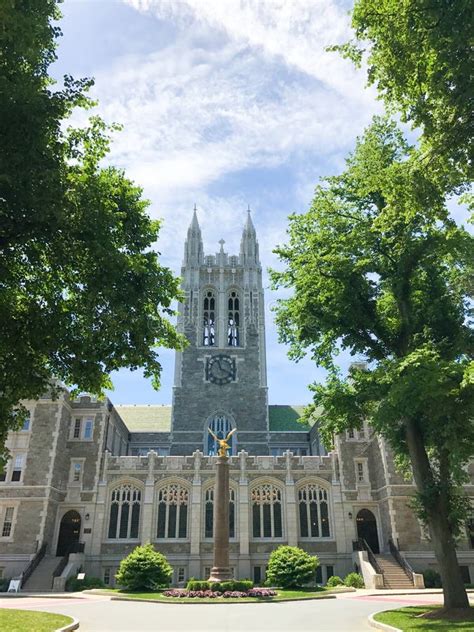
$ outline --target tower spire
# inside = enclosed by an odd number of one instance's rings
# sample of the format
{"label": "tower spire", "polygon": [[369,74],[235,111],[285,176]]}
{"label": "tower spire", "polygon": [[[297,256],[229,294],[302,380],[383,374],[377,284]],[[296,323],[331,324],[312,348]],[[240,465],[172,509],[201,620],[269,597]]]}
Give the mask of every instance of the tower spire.
{"label": "tower spire", "polygon": [[184,265],[200,265],[203,261],[203,244],[201,231],[197,216],[197,207],[194,203],[193,215],[187,234],[187,238],[185,242],[184,257]]}
{"label": "tower spire", "polygon": [[242,234],[240,250],[240,258],[242,264],[253,265],[259,265],[259,248],[254,225],[252,219],[250,205],[248,205],[246,222]]}

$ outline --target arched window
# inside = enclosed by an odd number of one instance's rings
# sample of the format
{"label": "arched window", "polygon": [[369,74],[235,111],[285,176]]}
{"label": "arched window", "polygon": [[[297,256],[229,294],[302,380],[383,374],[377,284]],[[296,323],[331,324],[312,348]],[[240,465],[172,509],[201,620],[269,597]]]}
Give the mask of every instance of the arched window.
{"label": "arched window", "polygon": [[211,290],[206,290],[203,305],[203,346],[215,346],[216,342],[216,301],[214,292]]}
{"label": "arched window", "polygon": [[159,489],[158,496],[158,509],[157,538],[169,538],[174,539],[187,537],[188,510],[189,496],[188,489],[178,484],[169,484]]}
{"label": "arched window", "polygon": [[108,538],[111,539],[136,539],[139,535],[139,528],[141,497],[141,490],[131,484],[124,484],[112,490],[111,497]]}
{"label": "arched window", "polygon": [[308,484],[298,490],[300,529],[300,534],[302,538],[311,537],[319,538],[324,537],[330,537],[330,529],[328,507],[328,491],[316,484]]}
{"label": "arched window", "polygon": [[[217,437],[221,439],[226,437],[232,429],[231,421],[223,414],[218,414],[213,417],[208,425],[208,427]],[[206,429],[207,441],[207,453],[211,456],[217,455],[219,447],[217,442]],[[236,443],[235,440],[235,435],[232,435],[229,442],[230,447],[229,454],[231,455],[235,454]]]}
{"label": "arched window", "polygon": [[253,489],[251,493],[253,532],[253,538],[282,538],[282,499],[281,490],[273,484],[265,484]]}
{"label": "arched window", "polygon": [[228,298],[228,346],[238,347],[240,343],[240,333],[239,329],[240,323],[240,318],[239,313],[240,308],[238,295],[236,291],[231,291]]}
{"label": "arched window", "polygon": [[[213,536],[214,499],[214,488],[212,487],[206,491],[205,498],[205,538],[212,538]],[[229,494],[229,538],[235,538],[235,491],[230,487]]]}

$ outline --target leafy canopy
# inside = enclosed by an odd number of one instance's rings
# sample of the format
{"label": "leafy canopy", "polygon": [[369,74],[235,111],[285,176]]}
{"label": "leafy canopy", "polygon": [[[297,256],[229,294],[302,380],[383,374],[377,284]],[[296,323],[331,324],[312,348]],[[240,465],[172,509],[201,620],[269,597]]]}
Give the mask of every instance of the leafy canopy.
{"label": "leafy canopy", "polygon": [[403,119],[423,131],[423,153],[438,175],[456,184],[473,178],[474,92],[472,65],[472,35],[474,28],[472,2],[466,0],[356,0],[352,14],[352,23],[357,41],[335,47],[359,64],[366,56],[369,83],[374,84],[389,109],[401,112]]}
{"label": "leafy canopy", "polygon": [[[473,345],[469,296],[472,289],[474,248],[472,237],[449,217],[441,184],[423,170],[415,150],[407,145],[400,131],[389,120],[377,118],[359,141],[342,175],[325,178],[317,188],[309,213],[290,217],[289,243],[276,249],[287,269],[272,273],[274,286],[292,288],[293,296],[278,303],[277,320],[281,340],[291,345],[291,353],[296,360],[309,350],[314,360],[330,371],[326,383],[313,385],[315,406],[322,406],[325,412],[321,427],[327,445],[331,444],[333,434],[361,424],[368,418],[375,429],[389,440],[401,464],[408,464],[407,420],[415,420],[430,458],[432,477],[419,490],[419,499],[424,509],[433,509],[442,494],[447,500],[451,524],[455,532],[466,506],[458,486],[466,478],[463,466],[474,453],[474,413],[473,364],[469,360]],[[341,348],[365,356],[369,364],[365,370],[355,369],[346,378],[336,369],[335,358]]]}
{"label": "leafy canopy", "polygon": [[99,117],[92,117],[85,129],[66,128],[67,119],[74,108],[94,105],[85,95],[92,82],[65,77],[63,86],[54,86],[47,69],[55,57],[55,41],[61,31],[52,21],[60,18],[55,1],[47,0],[29,2],[16,0],[2,7],[0,72],[0,194],[0,445],[4,444],[8,430],[17,427],[25,411],[19,404],[20,400],[38,398],[46,391],[53,377],[96,394],[111,386],[108,373],[122,367],[143,368],[146,376],[159,383],[160,367],[157,345],[178,349],[184,343],[169,321],[172,301],[178,296],[178,281],[169,270],[159,264],[157,253],[151,249],[158,238],[159,222],[151,220],[146,211],[149,203],[142,198],[142,191],[129,180],[120,169],[104,165],[109,149],[109,134],[116,126],[108,127]]}

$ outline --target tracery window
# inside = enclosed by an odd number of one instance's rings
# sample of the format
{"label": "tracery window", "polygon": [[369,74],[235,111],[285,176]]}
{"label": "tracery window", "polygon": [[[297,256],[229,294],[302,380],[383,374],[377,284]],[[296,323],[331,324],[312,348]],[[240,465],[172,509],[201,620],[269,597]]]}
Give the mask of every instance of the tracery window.
{"label": "tracery window", "polygon": [[328,491],[316,484],[308,484],[298,490],[300,529],[300,534],[302,538],[309,537],[330,537],[330,531],[328,505]]}
{"label": "tracery window", "polygon": [[228,298],[228,346],[238,347],[240,343],[240,333],[239,329],[240,323],[240,308],[238,295],[236,291],[231,291]]}
{"label": "tracery window", "polygon": [[[216,414],[211,420],[208,427],[219,439],[225,438],[232,429],[231,421],[223,414]],[[206,429],[207,441],[207,454],[211,456],[217,455],[219,447],[217,442]],[[233,435],[229,441],[230,448],[229,453],[231,455],[235,454],[235,435]]]}
{"label": "tracery window", "polygon": [[253,538],[282,538],[282,497],[281,490],[276,486],[272,484],[263,484],[253,489],[251,493],[253,532]]}
{"label": "tracery window", "polygon": [[159,489],[158,496],[158,509],[157,538],[169,538],[174,539],[187,537],[189,493],[188,489],[177,483],[171,483]]}
{"label": "tracery window", "polygon": [[112,491],[111,498],[108,537],[110,539],[134,539],[139,537],[139,529],[141,498],[141,490],[131,484],[123,484]]}
{"label": "tracery window", "polygon": [[[210,487],[206,492],[205,497],[205,538],[212,538],[213,536],[214,501],[214,488]],[[235,538],[235,491],[231,488],[229,491],[229,538]]]}
{"label": "tracery window", "polygon": [[215,346],[216,342],[216,299],[213,290],[207,290],[203,302],[203,346]]}

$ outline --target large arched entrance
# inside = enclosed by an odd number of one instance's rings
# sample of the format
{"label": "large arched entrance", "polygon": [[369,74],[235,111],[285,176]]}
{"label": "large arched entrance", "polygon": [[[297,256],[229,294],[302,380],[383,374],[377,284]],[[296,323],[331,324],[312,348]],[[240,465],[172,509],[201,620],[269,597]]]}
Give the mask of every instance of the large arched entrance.
{"label": "large arched entrance", "polygon": [[356,518],[357,530],[357,537],[365,540],[374,554],[378,554],[380,551],[376,519],[373,513],[367,509],[361,509],[358,513]]}
{"label": "large arched entrance", "polygon": [[56,556],[61,556],[61,557],[68,553],[71,547],[74,543],[79,542],[81,526],[81,518],[78,512],[74,510],[70,510],[62,517],[59,532]]}

